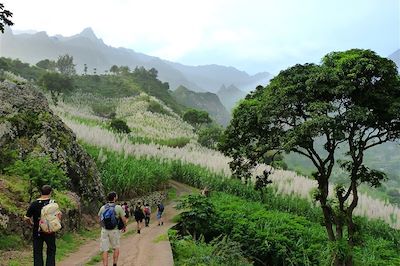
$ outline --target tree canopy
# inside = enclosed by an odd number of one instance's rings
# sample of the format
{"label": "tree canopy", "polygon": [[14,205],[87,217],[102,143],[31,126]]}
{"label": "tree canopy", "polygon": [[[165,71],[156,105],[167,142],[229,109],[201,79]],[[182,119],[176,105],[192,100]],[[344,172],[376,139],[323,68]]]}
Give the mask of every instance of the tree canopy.
{"label": "tree canopy", "polygon": [[50,91],[53,100],[56,105],[59,97],[60,93],[67,93],[71,92],[74,88],[72,79],[69,77],[56,72],[49,72],[47,73],[46,73],[39,79],[38,84],[39,84],[47,90]]}
{"label": "tree canopy", "polygon": [[48,59],[43,59],[45,60],[42,60],[36,63],[36,65],[37,67],[51,71],[55,71],[56,67],[56,62]]}
{"label": "tree canopy", "polygon": [[194,126],[198,126],[198,125],[210,123],[212,121],[207,112],[205,111],[193,109],[188,109],[183,115],[183,120]]}
{"label": "tree canopy", "polygon": [[3,34],[4,32],[5,26],[11,26],[15,24],[10,20],[13,15],[13,13],[8,10],[7,11],[4,7],[4,4],[0,3],[0,30]]}
{"label": "tree canopy", "polygon": [[77,74],[76,73],[75,65],[73,62],[73,57],[67,54],[59,56],[56,62],[56,66],[58,70],[61,74],[69,76]]}
{"label": "tree canopy", "polygon": [[[350,265],[352,261],[351,251],[355,243],[356,226],[351,216],[358,202],[358,186],[362,183],[367,183],[372,186],[377,186],[385,179],[385,175],[364,165],[363,158],[365,151],[379,144],[398,139],[400,135],[400,81],[395,64],[390,60],[379,56],[369,50],[354,49],[343,52],[331,52],[322,59],[321,65],[310,64],[296,65],[280,72],[266,87],[257,87],[234,111],[232,120],[224,134],[221,150],[234,159],[231,164],[235,173],[255,167],[258,163],[264,163],[267,152],[273,150],[299,153],[310,159],[317,169],[313,176],[318,181],[318,191],[314,197],[320,203],[324,217],[324,222],[329,238],[332,242],[341,243],[344,238],[343,228],[347,225],[347,241],[349,250],[337,244],[334,253],[336,265]],[[335,189],[335,202],[328,199],[330,178],[334,164],[339,163],[348,173],[348,181]],[[339,147],[346,150],[346,161],[339,162],[335,161],[335,153]],[[323,152],[317,152],[316,147],[320,142],[323,147]]]}

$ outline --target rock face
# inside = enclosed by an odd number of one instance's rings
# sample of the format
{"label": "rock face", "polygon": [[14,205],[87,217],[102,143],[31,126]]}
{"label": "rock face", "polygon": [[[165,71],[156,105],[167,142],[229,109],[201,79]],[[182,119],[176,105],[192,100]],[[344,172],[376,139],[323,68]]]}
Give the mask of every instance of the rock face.
{"label": "rock face", "polygon": [[94,162],[90,157],[77,142],[75,134],[51,111],[44,95],[28,84],[23,85],[19,85],[6,81],[0,83],[0,153],[7,149],[17,150],[19,158],[24,158],[32,152],[49,155],[53,162],[58,162],[65,171],[70,179],[70,190],[79,195],[82,207],[89,210],[93,207],[98,205],[104,200],[104,193],[103,188],[98,171]]}
{"label": "rock face", "polygon": [[225,108],[216,94],[208,92],[203,93],[199,92],[195,92],[188,89],[180,85],[172,94],[176,101],[181,104],[188,107],[202,110],[207,111],[214,120],[221,125],[227,126],[230,120],[230,114]]}

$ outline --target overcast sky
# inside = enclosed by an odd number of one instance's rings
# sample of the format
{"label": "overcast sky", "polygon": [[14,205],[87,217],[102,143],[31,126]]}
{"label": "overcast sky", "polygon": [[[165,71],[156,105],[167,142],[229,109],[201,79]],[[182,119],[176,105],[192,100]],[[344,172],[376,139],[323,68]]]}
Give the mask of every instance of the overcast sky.
{"label": "overcast sky", "polygon": [[262,71],[268,71],[275,74],[280,70],[297,63],[314,62],[318,63],[323,55],[329,52],[354,48],[366,48],[374,50],[382,56],[387,56],[400,48],[400,0],[234,0],[111,0],[107,1],[99,0],[0,0],[6,8],[13,12],[14,30],[28,30],[45,31],[50,35],[60,34],[66,36],[73,35],[90,26],[98,37],[102,38],[105,43],[113,46],[130,48],[143,53],[190,65],[217,64],[232,66],[252,74]]}

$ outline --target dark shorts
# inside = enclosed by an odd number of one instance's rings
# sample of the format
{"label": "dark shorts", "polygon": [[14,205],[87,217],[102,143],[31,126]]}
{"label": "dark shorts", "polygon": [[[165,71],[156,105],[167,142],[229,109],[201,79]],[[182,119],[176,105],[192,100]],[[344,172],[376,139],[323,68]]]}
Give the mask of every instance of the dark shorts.
{"label": "dark shorts", "polygon": [[143,218],[135,218],[136,222],[143,222]]}

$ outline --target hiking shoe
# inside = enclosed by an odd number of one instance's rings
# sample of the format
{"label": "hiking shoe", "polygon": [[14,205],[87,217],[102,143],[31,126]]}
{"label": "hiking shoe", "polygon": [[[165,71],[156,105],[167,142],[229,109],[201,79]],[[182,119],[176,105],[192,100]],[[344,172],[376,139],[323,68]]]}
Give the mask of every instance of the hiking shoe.
{"label": "hiking shoe", "polygon": [[161,222],[161,225],[163,225],[163,222]]}
{"label": "hiking shoe", "polygon": [[140,234],[140,230],[137,230],[137,233]]}

